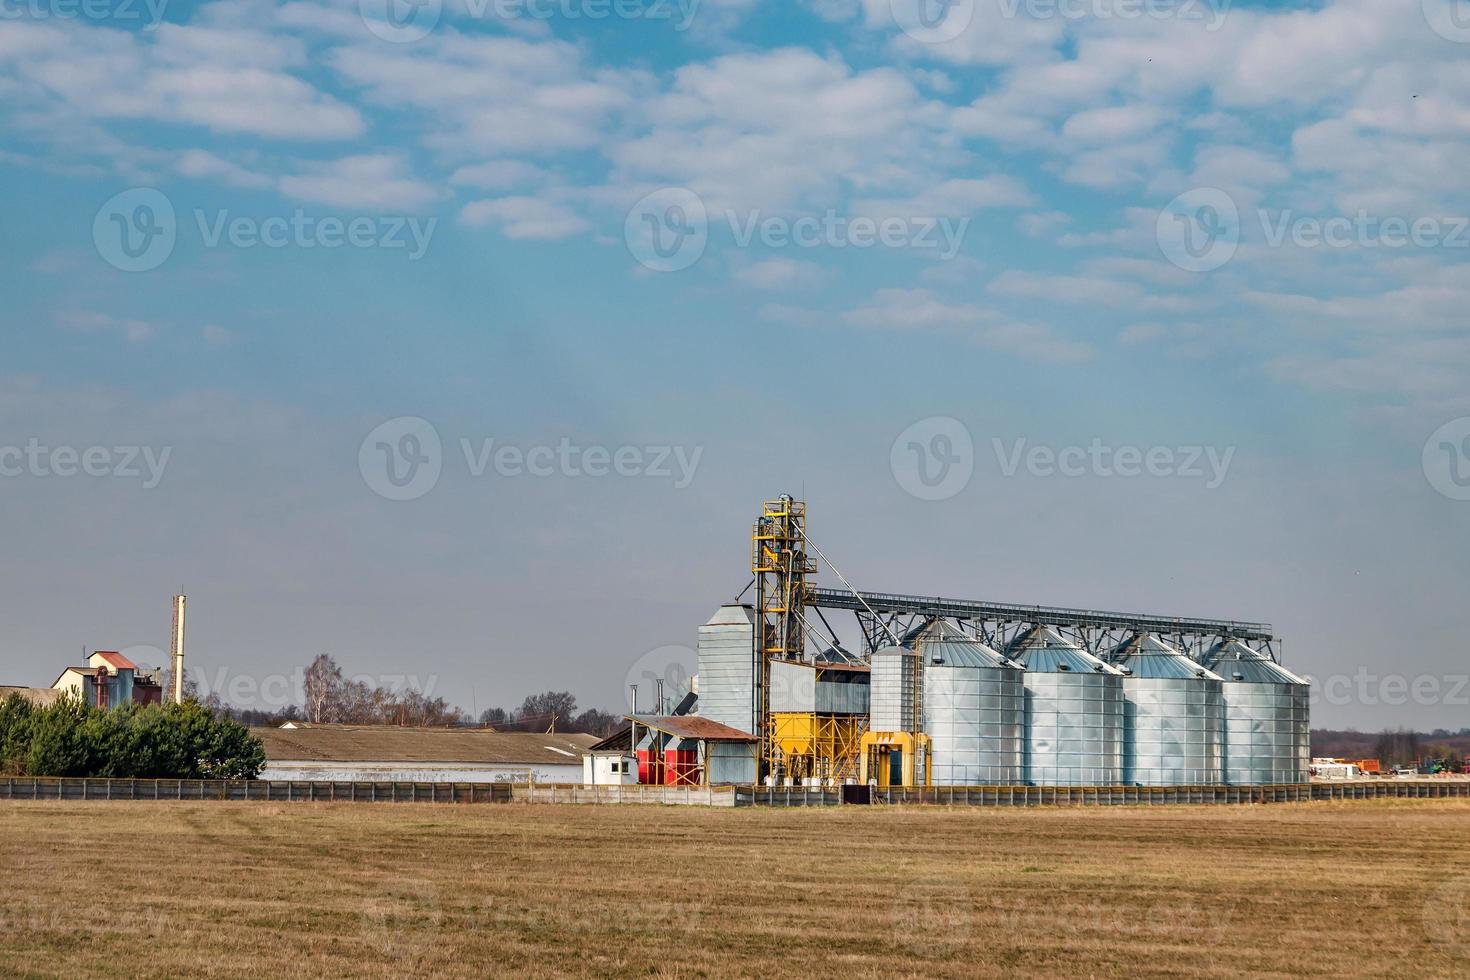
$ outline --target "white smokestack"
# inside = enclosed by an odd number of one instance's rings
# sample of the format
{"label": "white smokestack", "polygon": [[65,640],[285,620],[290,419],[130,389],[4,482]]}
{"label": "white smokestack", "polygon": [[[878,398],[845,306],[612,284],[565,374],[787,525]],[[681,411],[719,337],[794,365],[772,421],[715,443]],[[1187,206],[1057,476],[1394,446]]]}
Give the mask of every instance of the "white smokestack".
{"label": "white smokestack", "polygon": [[173,699],[175,703],[182,703],[184,687],[184,656],[186,595],[178,594],[173,597],[173,620],[171,653],[172,657],[173,685]]}

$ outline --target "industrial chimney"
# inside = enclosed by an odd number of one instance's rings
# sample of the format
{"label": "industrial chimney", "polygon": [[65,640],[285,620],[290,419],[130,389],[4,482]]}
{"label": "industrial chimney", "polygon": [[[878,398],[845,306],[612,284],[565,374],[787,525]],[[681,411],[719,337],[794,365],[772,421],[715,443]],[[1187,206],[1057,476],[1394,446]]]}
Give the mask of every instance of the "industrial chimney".
{"label": "industrial chimney", "polygon": [[186,595],[178,594],[173,597],[173,612],[172,643],[171,647],[173,686],[172,696],[175,703],[183,703],[184,679],[184,661],[185,615]]}

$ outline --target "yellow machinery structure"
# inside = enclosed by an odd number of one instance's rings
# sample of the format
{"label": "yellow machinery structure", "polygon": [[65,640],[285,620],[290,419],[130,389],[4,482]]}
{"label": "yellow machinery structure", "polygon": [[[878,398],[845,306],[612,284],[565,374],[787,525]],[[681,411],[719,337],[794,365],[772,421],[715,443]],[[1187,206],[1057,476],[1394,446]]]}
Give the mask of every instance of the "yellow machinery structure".
{"label": "yellow machinery structure", "polygon": [[879,732],[869,731],[862,734],[860,748],[860,781],[865,784],[874,783],[880,787],[901,786],[932,785],[930,762],[929,736],[923,733],[901,732]]}
{"label": "yellow machinery structure", "polygon": [[866,723],[860,714],[816,711],[775,711],[771,708],[772,662],[807,663],[816,673],[815,681],[823,680],[824,666],[806,661],[806,623],[803,610],[807,597],[807,577],[817,572],[817,561],[808,555],[805,504],[787,495],[766,503],[752,530],[752,568],[756,590],[756,684],[757,726],[763,775],[786,780],[841,782],[858,777],[861,736]]}
{"label": "yellow machinery structure", "polygon": [[861,715],[843,715],[812,712],[772,712],[769,728],[773,752],[768,758],[769,772],[794,778],[804,784],[830,782],[839,785],[860,776],[859,760],[866,721]]}

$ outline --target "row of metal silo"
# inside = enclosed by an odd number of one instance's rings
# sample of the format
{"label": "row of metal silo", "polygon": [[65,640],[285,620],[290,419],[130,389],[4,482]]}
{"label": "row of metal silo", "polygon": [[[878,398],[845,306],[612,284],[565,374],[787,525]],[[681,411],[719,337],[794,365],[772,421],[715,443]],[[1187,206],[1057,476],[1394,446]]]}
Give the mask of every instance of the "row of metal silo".
{"label": "row of metal silo", "polygon": [[922,731],[929,736],[931,780],[938,785],[1021,784],[1060,786],[1262,784],[1306,782],[1310,757],[1307,682],[1239,641],[1224,641],[1209,652],[1207,669],[1155,635],[1140,633],[1101,660],[1046,626],[1023,633],[1003,654],[941,619],[912,638],[913,652],[893,647],[873,654],[871,728],[908,721],[902,710],[918,687]]}

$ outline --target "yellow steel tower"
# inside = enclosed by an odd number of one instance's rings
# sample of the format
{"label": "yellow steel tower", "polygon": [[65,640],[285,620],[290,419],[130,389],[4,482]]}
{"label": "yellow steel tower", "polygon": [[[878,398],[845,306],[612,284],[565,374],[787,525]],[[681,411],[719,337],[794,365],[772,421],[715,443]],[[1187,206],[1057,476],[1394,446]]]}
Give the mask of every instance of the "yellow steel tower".
{"label": "yellow steel tower", "polygon": [[806,505],[783,494],[778,500],[765,502],[762,513],[752,530],[752,571],[756,580],[756,672],[757,734],[761,741],[761,754],[767,773],[782,770],[770,709],[771,660],[796,661],[802,660],[805,644],[805,626],[802,614],[806,593],[806,577],[817,572],[816,562],[808,557],[806,549]]}

